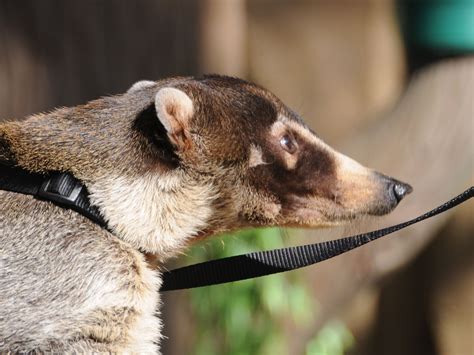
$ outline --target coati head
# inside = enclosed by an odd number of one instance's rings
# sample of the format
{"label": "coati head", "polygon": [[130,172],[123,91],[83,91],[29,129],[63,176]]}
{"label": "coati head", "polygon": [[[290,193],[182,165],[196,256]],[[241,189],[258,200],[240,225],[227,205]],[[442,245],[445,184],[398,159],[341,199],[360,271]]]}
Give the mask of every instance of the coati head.
{"label": "coati head", "polygon": [[[255,226],[287,226],[318,227],[338,224],[362,215],[380,215],[390,212],[411,189],[409,185],[390,178],[364,167],[325,144],[303,121],[297,114],[282,103],[275,95],[256,85],[239,79],[220,76],[205,76],[168,79],[156,82],[138,82],[123,95],[101,99],[83,106],[55,111],[46,115],[35,116],[22,123],[0,126],[19,165],[38,171],[51,170],[69,171],[85,182],[91,193],[91,199],[101,210],[110,227],[116,234],[144,251],[170,256],[193,237],[207,236],[222,231]],[[47,144],[41,148],[38,137],[47,137]]]}

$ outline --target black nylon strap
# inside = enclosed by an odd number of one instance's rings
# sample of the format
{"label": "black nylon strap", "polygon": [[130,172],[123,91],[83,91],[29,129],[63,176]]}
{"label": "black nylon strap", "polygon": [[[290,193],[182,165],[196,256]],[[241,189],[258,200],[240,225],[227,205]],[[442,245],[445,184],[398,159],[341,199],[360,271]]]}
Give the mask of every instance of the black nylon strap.
{"label": "black nylon strap", "polygon": [[97,208],[91,205],[89,199],[89,194],[86,187],[82,183],[69,173],[54,172],[45,175],[32,172],[13,166],[0,163],[0,190],[3,190],[30,195],[36,198],[49,201],[61,207],[73,210],[83,215],[102,227],[107,228],[106,223]]}
{"label": "black nylon strap", "polygon": [[460,204],[473,197],[474,187],[471,187],[451,200],[432,210],[420,216],[408,221],[392,226],[371,232],[326,242],[252,253],[204,262],[169,271],[163,274],[163,284],[160,291],[168,291],[213,285],[263,276],[297,269],[317,263],[349,251],[370,242],[446,211]]}

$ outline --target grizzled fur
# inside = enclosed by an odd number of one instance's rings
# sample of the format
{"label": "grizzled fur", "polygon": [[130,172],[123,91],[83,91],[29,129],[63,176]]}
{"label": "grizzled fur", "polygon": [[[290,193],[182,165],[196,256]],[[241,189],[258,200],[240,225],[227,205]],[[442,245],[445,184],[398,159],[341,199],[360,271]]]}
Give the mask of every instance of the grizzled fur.
{"label": "grizzled fur", "polygon": [[254,226],[294,226],[317,227],[337,224],[363,214],[381,214],[389,212],[399,202],[387,188],[393,181],[362,166],[332,149],[317,137],[299,117],[270,92],[240,79],[216,76],[136,82],[125,94],[96,100],[84,105],[32,116],[21,122],[12,121],[0,125],[0,160],[34,172],[67,171],[83,181],[91,193],[91,201],[99,208],[112,232],[101,228],[79,214],[22,194],[0,191],[0,352],[108,352],[157,353],[160,338],[159,303],[160,272],[149,260],[162,261],[179,253],[192,240],[225,231]]}

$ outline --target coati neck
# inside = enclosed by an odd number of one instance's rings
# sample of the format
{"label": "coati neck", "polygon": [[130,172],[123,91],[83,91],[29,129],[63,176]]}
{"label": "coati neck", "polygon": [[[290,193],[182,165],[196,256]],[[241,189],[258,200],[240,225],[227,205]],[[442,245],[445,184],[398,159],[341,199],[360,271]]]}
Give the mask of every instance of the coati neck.
{"label": "coati neck", "polygon": [[125,116],[131,112],[123,112],[116,103],[114,98],[106,98],[91,102],[85,105],[72,108],[61,108],[51,112],[32,116],[23,121],[6,122],[0,125],[0,153],[2,158],[15,161],[17,165],[34,172],[47,172],[52,171],[69,172],[83,181],[89,181],[110,172],[118,172],[125,174],[132,170],[139,170],[144,164],[143,154],[140,154],[139,148],[132,136],[133,132],[130,128],[130,120]]}

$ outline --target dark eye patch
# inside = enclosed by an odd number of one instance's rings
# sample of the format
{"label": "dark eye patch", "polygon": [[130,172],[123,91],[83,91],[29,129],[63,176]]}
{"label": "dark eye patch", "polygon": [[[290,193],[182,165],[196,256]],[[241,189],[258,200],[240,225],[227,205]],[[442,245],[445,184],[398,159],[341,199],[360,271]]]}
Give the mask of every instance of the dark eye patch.
{"label": "dark eye patch", "polygon": [[319,176],[322,176],[335,174],[335,164],[334,159],[329,152],[324,149],[309,143],[302,141],[300,144],[300,154],[297,165],[295,169],[299,175],[305,176],[309,173],[316,174]]}
{"label": "dark eye patch", "polygon": [[[296,136],[299,145],[298,152],[298,162],[294,169],[288,170],[284,162],[280,159],[275,159],[272,164],[259,166],[259,169],[252,169],[250,179],[257,189],[262,190],[274,196],[283,203],[284,208],[296,208],[295,201],[308,196],[314,196],[332,199],[337,179],[334,159],[329,152],[311,143],[307,143],[304,139],[300,139]],[[266,162],[269,159],[265,157]]]}

